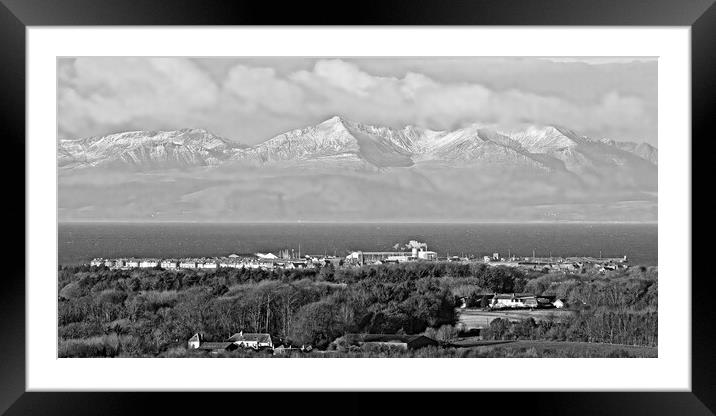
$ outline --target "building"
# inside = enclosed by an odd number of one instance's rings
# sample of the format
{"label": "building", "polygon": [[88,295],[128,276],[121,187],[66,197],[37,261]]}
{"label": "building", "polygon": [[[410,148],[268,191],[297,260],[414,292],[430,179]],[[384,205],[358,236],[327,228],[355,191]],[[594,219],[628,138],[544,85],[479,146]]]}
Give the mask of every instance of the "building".
{"label": "building", "polygon": [[382,264],[386,262],[394,262],[401,263],[420,260],[429,261],[434,261],[438,260],[438,256],[436,252],[427,250],[427,244],[412,240],[406,246],[410,251],[354,251],[345,257],[345,261],[350,264]]}
{"label": "building", "polygon": [[195,333],[188,341],[188,349],[194,349],[203,350],[213,352],[227,351],[231,351],[236,349],[239,347],[234,343],[229,341],[215,342],[209,342],[205,341],[203,334],[199,333]]}
{"label": "building", "polygon": [[197,262],[193,261],[183,261],[179,263],[179,268],[186,269],[193,269],[197,268]]}
{"label": "building", "polygon": [[131,260],[126,261],[125,266],[125,267],[130,268],[138,268],[140,263],[139,262],[139,261],[133,259]]}
{"label": "building", "polygon": [[143,261],[139,262],[139,267],[142,268],[153,268],[158,266],[159,264],[159,262],[155,260],[141,260]]}
{"label": "building", "polygon": [[272,340],[270,334],[266,333],[244,333],[242,331],[231,336],[228,341],[232,342],[239,347],[259,349],[260,348],[269,348],[273,349],[273,345]]}
{"label": "building", "polygon": [[517,294],[514,293],[510,294],[495,294],[489,307],[498,309],[503,308],[534,308],[538,307],[538,302],[536,296],[529,294]]}
{"label": "building", "polygon": [[204,350],[212,352],[231,351],[238,349],[237,345],[231,342],[204,342],[196,349],[200,350]]}
{"label": "building", "polygon": [[422,250],[417,253],[418,255],[417,257],[422,260],[433,261],[437,260],[437,253],[433,251]]}
{"label": "building", "polygon": [[551,304],[556,308],[564,308],[566,305],[566,301],[562,299],[557,299]]}
{"label": "building", "polygon": [[203,334],[197,333],[196,332],[188,341],[188,348],[191,349],[195,349],[199,347],[203,341]]}
{"label": "building", "polygon": [[175,260],[164,260],[160,263],[160,267],[164,269],[174,269],[178,268],[179,263]]}
{"label": "building", "polygon": [[423,335],[409,335],[387,334],[347,334],[343,337],[349,345],[366,346],[388,346],[408,350],[412,350],[430,346],[437,346],[438,342],[430,338]]}
{"label": "building", "polygon": [[272,253],[265,253],[267,254],[261,253],[256,253],[256,255],[259,259],[274,260],[280,258]]}
{"label": "building", "polygon": [[104,265],[104,260],[100,258],[96,258],[92,260],[91,259],[90,266],[93,266],[98,267]]}

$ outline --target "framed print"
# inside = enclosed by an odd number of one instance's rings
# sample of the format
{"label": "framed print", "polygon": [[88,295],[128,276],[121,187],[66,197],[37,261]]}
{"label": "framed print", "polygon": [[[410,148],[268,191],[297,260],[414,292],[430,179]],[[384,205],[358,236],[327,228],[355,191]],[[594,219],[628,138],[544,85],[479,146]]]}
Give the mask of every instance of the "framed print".
{"label": "framed print", "polygon": [[[2,318],[6,342],[1,409],[16,415],[39,410],[79,413],[134,412],[157,398],[139,392],[171,392],[168,408],[201,410],[215,400],[176,392],[337,392],[339,405],[368,411],[374,402],[358,392],[465,392],[451,401],[490,402],[496,411],[507,397],[525,400],[536,413],[554,412],[555,402],[571,413],[711,413],[714,405],[708,280],[692,277],[692,176],[692,138],[705,133],[713,100],[713,34],[716,11],[711,2],[665,3],[565,2],[542,6],[526,2],[457,4],[382,2],[347,15],[314,5],[282,9],[254,4],[144,3],[108,2],[100,9],[93,2],[2,2],[3,82],[8,111],[3,114],[13,173],[25,171],[24,188],[11,176],[8,195],[25,195],[23,239],[24,263],[10,261]],[[292,411],[290,400],[272,405],[272,412]]]}

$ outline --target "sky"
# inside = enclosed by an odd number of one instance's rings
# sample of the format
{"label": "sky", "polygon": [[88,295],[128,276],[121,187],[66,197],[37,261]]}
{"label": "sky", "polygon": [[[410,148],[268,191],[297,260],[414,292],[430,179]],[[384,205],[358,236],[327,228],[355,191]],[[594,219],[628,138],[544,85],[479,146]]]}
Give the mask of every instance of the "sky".
{"label": "sky", "polygon": [[72,139],[135,130],[171,130],[185,128],[203,128],[228,139],[249,145],[261,142],[286,131],[316,124],[335,115],[364,123],[400,127],[414,125],[435,130],[453,129],[477,122],[509,126],[531,124],[563,126],[590,137],[642,142],[657,146],[657,59],[648,57],[623,58],[615,57],[366,57],[356,58],[322,57],[193,58],[187,57],[78,57],[58,59],[58,139]]}

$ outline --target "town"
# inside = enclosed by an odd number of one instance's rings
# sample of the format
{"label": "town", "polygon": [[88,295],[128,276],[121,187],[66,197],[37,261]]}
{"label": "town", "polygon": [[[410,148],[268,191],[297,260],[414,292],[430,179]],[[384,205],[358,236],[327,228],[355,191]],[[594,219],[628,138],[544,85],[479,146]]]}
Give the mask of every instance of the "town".
{"label": "town", "polygon": [[272,253],[232,254],[223,257],[199,258],[96,258],[90,261],[90,266],[124,270],[137,268],[186,269],[248,268],[269,270],[278,269],[297,269],[322,267],[330,265],[334,267],[352,267],[365,265],[416,262],[431,262],[442,261],[468,263],[481,263],[491,266],[503,266],[531,270],[545,270],[577,271],[589,268],[595,268],[602,272],[630,267],[626,256],[620,257],[591,257],[587,256],[573,257],[537,257],[533,252],[531,257],[519,257],[511,254],[506,258],[495,252],[490,256],[451,256],[447,254],[441,258],[436,251],[428,251],[426,243],[411,240],[402,250],[390,251],[354,251],[344,257],[321,255],[300,254],[300,246],[298,251],[287,249],[281,250],[278,255]]}

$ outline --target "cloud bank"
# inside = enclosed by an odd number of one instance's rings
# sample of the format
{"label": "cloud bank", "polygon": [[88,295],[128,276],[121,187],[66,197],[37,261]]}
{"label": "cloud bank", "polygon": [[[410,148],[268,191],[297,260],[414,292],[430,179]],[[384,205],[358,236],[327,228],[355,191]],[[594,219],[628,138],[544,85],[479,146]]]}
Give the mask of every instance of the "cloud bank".
{"label": "cloud bank", "polygon": [[510,124],[561,124],[586,135],[657,144],[656,60],[602,59],[597,65],[589,60],[522,58],[248,58],[108,58],[90,57],[58,59],[58,129],[60,138],[77,138],[130,130],[178,129],[188,127],[203,128],[238,142],[253,144],[288,130],[317,123],[333,115],[339,115],[365,123],[397,126],[411,124],[433,129],[451,129],[475,122]]}

